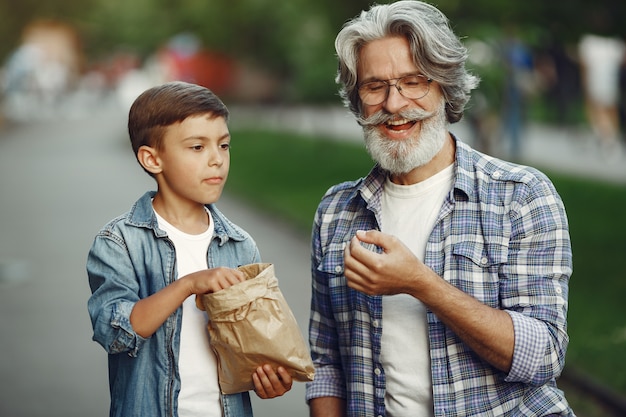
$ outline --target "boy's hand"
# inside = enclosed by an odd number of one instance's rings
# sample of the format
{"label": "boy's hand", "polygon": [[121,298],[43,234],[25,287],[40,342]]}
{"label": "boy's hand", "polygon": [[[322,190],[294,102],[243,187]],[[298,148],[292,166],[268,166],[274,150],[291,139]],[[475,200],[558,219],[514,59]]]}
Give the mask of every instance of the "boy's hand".
{"label": "boy's hand", "polygon": [[236,269],[221,267],[217,268],[202,270],[183,277],[187,282],[189,288],[190,294],[204,294],[216,292],[229,287],[240,282],[244,282],[246,278],[244,273]]}
{"label": "boy's hand", "polygon": [[275,398],[284,394],[292,388],[292,376],[281,366],[279,366],[276,373],[270,365],[266,364],[257,368],[256,372],[252,376],[255,388],[254,390],[259,398],[264,399]]}
{"label": "boy's hand", "polygon": [[[240,282],[245,281],[246,277],[244,273],[236,269],[222,267],[203,270],[183,276],[161,290],[137,302],[133,308],[130,318],[131,324],[136,333],[145,338],[150,337],[181,304],[189,297],[194,294],[204,294],[218,291],[229,287]],[[196,298],[196,304],[200,310],[204,310],[201,302]]]}

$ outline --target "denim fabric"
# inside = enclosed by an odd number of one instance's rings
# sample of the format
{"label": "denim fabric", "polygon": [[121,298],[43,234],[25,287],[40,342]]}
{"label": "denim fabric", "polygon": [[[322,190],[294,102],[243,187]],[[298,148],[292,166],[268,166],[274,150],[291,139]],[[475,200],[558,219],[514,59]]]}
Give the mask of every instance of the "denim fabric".
{"label": "denim fabric", "polygon": [[[129,212],[109,222],[96,236],[88,255],[87,270],[92,295],[87,302],[94,333],[93,338],[108,352],[110,394],[111,398],[110,416],[139,416],[144,417],[177,416],[177,401],[180,385],[178,370],[178,357],[180,349],[180,330],[182,315],[182,305],[150,338],[145,339],[134,332],[130,322],[130,314],[136,302],[153,294],[176,280],[176,261],[174,248],[166,233],[158,228],[151,201],[155,193],[149,191],[135,203]],[[218,266],[233,267],[262,261],[256,244],[249,234],[231,222],[213,205],[209,205],[215,227],[213,239],[207,254],[209,268]],[[252,417],[249,394],[246,393],[223,396],[222,401],[225,417]]]}

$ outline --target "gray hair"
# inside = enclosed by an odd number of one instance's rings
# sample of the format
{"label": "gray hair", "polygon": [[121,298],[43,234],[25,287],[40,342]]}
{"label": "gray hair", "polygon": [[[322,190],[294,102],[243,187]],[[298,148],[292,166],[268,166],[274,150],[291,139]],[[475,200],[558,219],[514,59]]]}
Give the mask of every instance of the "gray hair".
{"label": "gray hair", "polygon": [[410,0],[403,0],[390,4],[373,6],[345,24],[335,40],[335,46],[339,62],[339,67],[335,82],[341,85],[339,93],[345,104],[357,117],[361,115],[362,105],[358,93],[357,67],[360,49],[369,42],[390,36],[403,36],[408,39],[415,64],[421,73],[437,82],[441,87],[446,104],[446,118],[451,123],[457,122],[462,118],[465,107],[470,98],[470,91],[478,86],[479,79],[466,70],[465,65],[468,55],[468,51],[451,29],[447,17],[434,6],[420,1]]}

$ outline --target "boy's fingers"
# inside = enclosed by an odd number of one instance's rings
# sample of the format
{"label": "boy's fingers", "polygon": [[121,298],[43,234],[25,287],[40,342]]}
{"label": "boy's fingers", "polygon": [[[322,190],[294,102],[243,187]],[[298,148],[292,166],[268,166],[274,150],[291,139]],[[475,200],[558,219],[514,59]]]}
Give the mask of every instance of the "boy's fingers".
{"label": "boy's fingers", "polygon": [[286,389],[288,391],[290,390],[293,382],[293,380],[292,376],[288,373],[286,369],[282,367],[278,367],[278,376],[283,385]]}
{"label": "boy's fingers", "polygon": [[257,373],[253,373],[252,377],[255,388],[254,389],[255,392],[259,398],[265,398],[266,396],[265,390],[261,381]]}
{"label": "boy's fingers", "polygon": [[195,300],[197,308],[203,311],[205,310],[205,308],[201,298],[201,294],[196,294],[195,296]]}
{"label": "boy's fingers", "polygon": [[265,395],[270,397],[274,397],[283,394],[275,392],[275,386],[277,383],[280,384],[276,375],[268,364],[264,366],[257,368],[257,372],[256,374],[262,386]]}
{"label": "boy's fingers", "polygon": [[238,270],[234,269],[232,269],[230,274],[228,274],[228,277],[230,284],[234,285],[234,284],[245,281],[246,278],[244,273]]}

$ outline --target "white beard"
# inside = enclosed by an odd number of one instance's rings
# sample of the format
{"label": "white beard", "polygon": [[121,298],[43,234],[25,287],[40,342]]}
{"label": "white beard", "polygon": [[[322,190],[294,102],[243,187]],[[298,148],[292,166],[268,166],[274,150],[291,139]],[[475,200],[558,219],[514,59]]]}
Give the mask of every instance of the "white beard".
{"label": "white beard", "polygon": [[381,111],[365,119],[359,121],[363,127],[366,148],[371,157],[384,169],[393,175],[405,174],[417,167],[423,166],[432,160],[443,147],[447,136],[447,122],[445,112],[445,103],[442,103],[441,107],[432,113],[417,109],[401,112],[398,116],[413,121],[421,121],[422,125],[420,131],[414,136],[402,141],[389,140],[382,135],[378,129],[378,125],[396,117],[397,115],[385,114]]}

